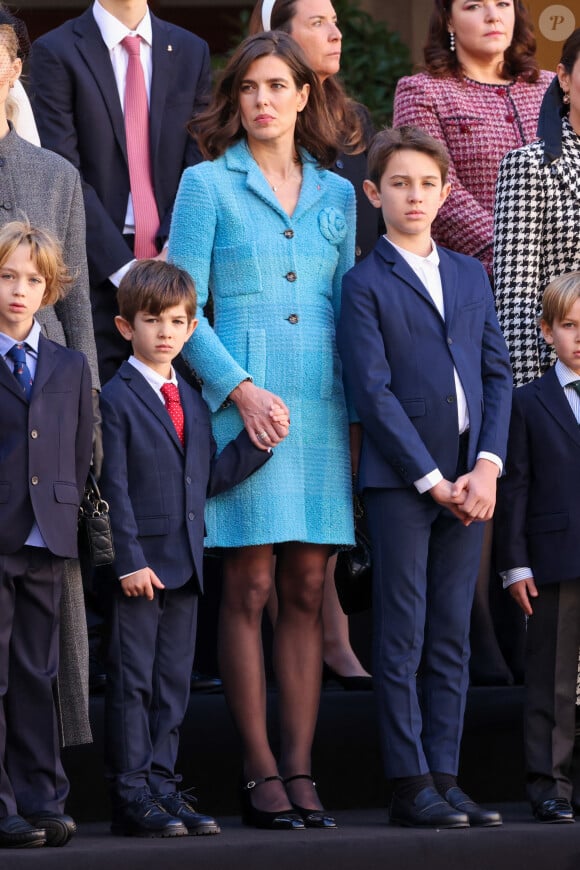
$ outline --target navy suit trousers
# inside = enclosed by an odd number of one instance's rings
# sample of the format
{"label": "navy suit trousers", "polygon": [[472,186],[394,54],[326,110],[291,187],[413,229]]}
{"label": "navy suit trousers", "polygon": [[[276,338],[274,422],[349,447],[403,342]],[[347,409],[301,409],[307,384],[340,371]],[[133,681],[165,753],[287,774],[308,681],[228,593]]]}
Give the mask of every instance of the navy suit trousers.
{"label": "navy suit trousers", "polygon": [[198,597],[196,583],[191,581],[177,589],[156,590],[154,600],[150,601],[144,597],[126,597],[119,583],[113,591],[109,624],[110,632],[107,667],[107,687],[105,725],[105,773],[110,786],[114,809],[134,799],[145,788],[157,795],[176,791],[181,778],[175,772],[179,740],[179,731],[187,709],[195,647]]}
{"label": "navy suit trousers", "polygon": [[386,776],[390,778],[413,776],[432,771],[457,774],[468,679],[470,615],[482,544],[483,524],[475,523],[466,528],[447,510],[438,505],[428,493],[421,495],[412,487],[401,489],[367,489],[364,494],[373,551],[373,672],[377,695],[381,746]]}

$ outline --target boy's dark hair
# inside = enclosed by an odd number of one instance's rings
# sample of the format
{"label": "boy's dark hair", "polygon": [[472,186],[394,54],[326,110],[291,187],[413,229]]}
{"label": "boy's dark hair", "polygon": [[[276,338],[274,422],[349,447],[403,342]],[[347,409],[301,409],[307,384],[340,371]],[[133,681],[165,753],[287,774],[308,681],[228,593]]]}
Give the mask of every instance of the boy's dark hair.
{"label": "boy's dark hair", "polygon": [[392,154],[402,150],[411,150],[426,154],[432,158],[439,168],[443,184],[446,183],[449,165],[449,157],[446,149],[440,142],[418,127],[406,125],[396,128],[386,128],[376,134],[371,143],[368,155],[368,176],[378,189],[382,177]]}
{"label": "boy's dark hair", "polygon": [[555,321],[561,321],[565,320],[570,310],[580,295],[580,271],[566,273],[552,280],[545,290],[542,299],[542,318],[551,328]]}
{"label": "boy's dark hair", "polygon": [[134,323],[135,315],[141,310],[157,316],[168,308],[184,303],[189,323],[194,319],[197,306],[197,296],[194,281],[186,271],[170,263],[153,259],[146,259],[138,261],[130,268],[121,281],[117,293],[117,298],[120,315],[130,323]]}

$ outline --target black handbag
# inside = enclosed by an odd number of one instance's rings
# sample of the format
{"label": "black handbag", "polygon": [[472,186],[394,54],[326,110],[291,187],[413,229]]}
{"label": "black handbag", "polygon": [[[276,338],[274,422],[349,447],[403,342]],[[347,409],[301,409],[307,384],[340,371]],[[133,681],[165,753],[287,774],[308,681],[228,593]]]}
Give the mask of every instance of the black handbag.
{"label": "black handbag", "polygon": [[372,556],[370,543],[366,532],[364,518],[364,509],[359,499],[355,496],[355,545],[352,549],[340,551],[337,557],[335,572],[335,584],[340,604],[344,613],[348,615],[361,612],[370,609],[372,604]]}
{"label": "black handbag", "polygon": [[114,550],[108,503],[101,496],[97,482],[91,470],[88,476],[83,498],[79,509],[78,536],[79,555],[81,560],[88,561],[94,568],[109,565],[114,561]]}

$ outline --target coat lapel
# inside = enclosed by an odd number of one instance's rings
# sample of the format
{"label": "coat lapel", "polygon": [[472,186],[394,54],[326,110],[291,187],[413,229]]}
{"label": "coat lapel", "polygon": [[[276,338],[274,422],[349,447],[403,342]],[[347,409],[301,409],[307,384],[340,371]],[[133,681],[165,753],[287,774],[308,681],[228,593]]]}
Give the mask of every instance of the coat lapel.
{"label": "coat lapel", "polygon": [[27,400],[24,392],[9,368],[4,359],[0,359],[0,386],[4,387],[27,405]]}
{"label": "coat lapel", "polygon": [[174,71],[179,64],[178,46],[172,44],[169,38],[167,25],[151,14],[152,34],[152,74],[149,118],[150,116],[150,135],[152,166],[159,165],[156,157],[165,116],[165,106]]}
{"label": "coat lapel", "polygon": [[442,286],[444,304],[445,320],[448,330],[454,320],[458,297],[458,293],[460,292],[457,266],[444,250],[438,247],[440,262],[440,274]]}
{"label": "coat lapel", "polygon": [[113,132],[127,160],[127,155],[124,119],[116,82],[108,50],[103,40],[93,15],[91,7],[75,21],[74,30],[77,36],[76,47],[90,70],[100,91],[110,116]]}
{"label": "coat lapel", "polygon": [[58,362],[57,357],[58,347],[48,340],[41,334],[39,338],[38,355],[37,363],[30,401],[33,401],[36,393],[43,389],[56,367]]}
{"label": "coat lapel", "polygon": [[580,448],[580,426],[577,422],[553,367],[541,378],[535,384],[538,399],[561,427],[576,443]]}
{"label": "coat lapel", "polygon": [[425,300],[439,318],[441,317],[427,289],[410,266],[388,241],[382,237],[377,244],[377,251],[390,266],[394,275],[407,284],[420,296]]}
{"label": "coat lapel", "polygon": [[178,449],[183,453],[183,448],[180,441],[173,423],[166,408],[142,375],[129,362],[124,362],[119,370],[119,374],[126,382],[128,386],[155,416],[167,431]]}

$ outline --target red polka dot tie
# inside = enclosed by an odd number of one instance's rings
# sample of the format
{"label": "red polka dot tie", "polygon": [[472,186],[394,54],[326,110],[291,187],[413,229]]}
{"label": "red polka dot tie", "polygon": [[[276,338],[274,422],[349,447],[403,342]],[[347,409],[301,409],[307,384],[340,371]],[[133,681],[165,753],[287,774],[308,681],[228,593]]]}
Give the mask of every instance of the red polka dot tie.
{"label": "red polka dot tie", "polygon": [[184,445],[184,415],[178,388],[173,383],[165,383],[161,388],[161,392],[163,396],[166,407],[170,416],[182,445]]}

